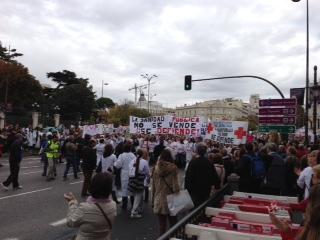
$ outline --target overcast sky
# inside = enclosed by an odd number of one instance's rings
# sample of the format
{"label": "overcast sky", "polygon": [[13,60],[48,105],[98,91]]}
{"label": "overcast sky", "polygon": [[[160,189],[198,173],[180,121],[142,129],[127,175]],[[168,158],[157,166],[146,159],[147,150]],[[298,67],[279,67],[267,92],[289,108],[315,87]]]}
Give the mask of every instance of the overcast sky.
{"label": "overcast sky", "polygon": [[[52,83],[46,77],[46,73],[67,69],[74,72],[80,77],[89,78],[98,97],[100,97],[102,80],[110,84],[104,88],[104,95],[119,103],[125,99],[134,100],[134,91],[127,90],[135,84],[144,84],[148,82],[139,75],[145,73],[158,75],[151,89],[151,94],[158,94],[152,99],[159,101],[165,106],[175,107],[185,103],[189,104],[205,100],[233,97],[248,100],[250,94],[258,93],[263,98],[279,97],[276,91],[266,83],[253,79],[235,79],[193,83],[192,91],[188,92],[184,91],[184,75],[191,74],[194,79],[235,75],[257,75],[268,79],[273,82],[289,97],[289,88],[305,86],[306,26],[306,0],[296,3],[289,0],[112,0],[55,0],[0,0],[0,39],[3,45],[15,48],[25,55],[19,59],[41,83]],[[313,81],[313,66],[320,63],[320,0],[310,0],[310,80]]]}

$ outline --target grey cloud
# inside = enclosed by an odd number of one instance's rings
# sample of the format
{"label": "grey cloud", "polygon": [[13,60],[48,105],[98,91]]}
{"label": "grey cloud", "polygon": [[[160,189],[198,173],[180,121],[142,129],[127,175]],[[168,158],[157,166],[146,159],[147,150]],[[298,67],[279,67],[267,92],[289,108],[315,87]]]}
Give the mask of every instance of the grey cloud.
{"label": "grey cloud", "polygon": [[[117,101],[127,98],[134,99],[134,94],[127,89],[135,83],[145,83],[139,76],[142,72],[160,75],[151,91],[158,94],[155,99],[172,106],[215,98],[235,97],[246,99],[253,93],[259,93],[264,97],[279,97],[274,89],[262,82],[251,80],[231,80],[211,82],[207,84],[195,84],[191,92],[183,91],[183,76],[191,73],[195,78],[250,74],[258,75],[271,80],[288,95],[289,87],[303,87],[305,76],[305,3],[294,4],[290,1],[271,0],[267,1],[236,0],[224,1],[216,0],[156,1],[138,0],[104,1],[100,0],[88,1],[73,0],[65,1],[50,1],[32,0],[28,1],[4,0],[0,11],[0,39],[6,45],[10,44],[25,54],[21,60],[39,80],[48,82],[45,76],[45,72],[66,69],[74,70],[80,77],[88,77],[100,96],[102,79],[111,83],[104,90]],[[318,26],[320,21],[320,3],[313,0],[310,4],[310,65],[320,62],[318,41],[320,34]]]}

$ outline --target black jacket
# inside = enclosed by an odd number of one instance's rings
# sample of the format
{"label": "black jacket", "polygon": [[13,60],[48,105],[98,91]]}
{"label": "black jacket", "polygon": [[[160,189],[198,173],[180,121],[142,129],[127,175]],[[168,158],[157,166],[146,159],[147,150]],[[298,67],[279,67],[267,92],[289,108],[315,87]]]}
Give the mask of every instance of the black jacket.
{"label": "black jacket", "polygon": [[10,148],[10,152],[9,159],[10,162],[19,163],[22,159],[22,141],[20,140],[16,140],[11,144]]}
{"label": "black jacket", "polygon": [[272,152],[269,154],[272,158],[272,161],[266,175],[266,187],[273,189],[285,190],[286,180],[286,172],[285,163],[281,156],[278,153]]}
{"label": "black jacket", "polygon": [[227,155],[223,157],[223,164],[225,171],[225,177],[224,181],[226,184],[228,176],[230,176],[233,172],[234,174],[234,167],[235,169],[234,162],[230,159],[232,158],[228,155]]}
{"label": "black jacket", "polygon": [[153,152],[154,156],[155,162],[157,161],[159,157],[162,152],[162,150],[166,148],[163,144],[164,143],[156,145]]}
{"label": "black jacket", "polygon": [[243,155],[239,160],[237,165],[236,172],[239,176],[239,190],[243,192],[253,192],[253,187],[252,182],[253,184],[254,179],[252,176],[252,163],[251,158],[254,157],[254,153],[252,152],[253,153],[248,153]]}
{"label": "black jacket", "polygon": [[220,180],[215,169],[214,165],[210,163],[206,157],[201,156],[191,160],[188,166],[185,177],[185,187],[189,192],[193,201],[195,206],[198,206],[208,199],[210,195],[211,187],[214,185],[217,189],[220,188]]}
{"label": "black jacket", "polygon": [[81,166],[83,171],[93,171],[96,167],[97,158],[96,153],[96,149],[94,149],[86,145],[82,147],[82,162]]}

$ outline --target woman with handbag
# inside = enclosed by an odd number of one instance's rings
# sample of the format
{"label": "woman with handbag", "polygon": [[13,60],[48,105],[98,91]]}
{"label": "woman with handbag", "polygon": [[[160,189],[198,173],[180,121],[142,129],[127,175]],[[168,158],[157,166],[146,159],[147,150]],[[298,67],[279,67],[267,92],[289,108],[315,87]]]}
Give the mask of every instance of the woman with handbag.
{"label": "woman with handbag", "polygon": [[166,232],[167,228],[167,220],[171,228],[177,221],[177,216],[170,216],[167,199],[167,195],[174,193],[178,193],[180,189],[179,190],[178,173],[178,169],[174,162],[171,152],[167,147],[162,152],[152,173],[152,198],[153,212],[158,216],[160,236]]}
{"label": "woman with handbag", "polygon": [[149,165],[147,160],[143,159],[143,155],[146,156],[148,150],[144,149],[138,149],[137,151],[137,155],[136,159],[132,160],[129,166],[130,171],[129,172],[129,177],[128,190],[130,191],[134,198],[133,206],[131,212],[131,218],[142,218],[143,202],[144,182],[146,178],[149,178],[150,174]]}
{"label": "woman with handbag", "polygon": [[91,196],[87,200],[87,201],[79,204],[78,202],[72,193],[63,194],[68,204],[67,225],[74,228],[78,227],[80,229],[74,239],[77,240],[111,240],[111,233],[112,227],[116,213],[116,204],[110,198],[110,194],[112,190],[112,178],[111,174],[107,173],[97,173],[93,178],[91,182],[90,189]]}

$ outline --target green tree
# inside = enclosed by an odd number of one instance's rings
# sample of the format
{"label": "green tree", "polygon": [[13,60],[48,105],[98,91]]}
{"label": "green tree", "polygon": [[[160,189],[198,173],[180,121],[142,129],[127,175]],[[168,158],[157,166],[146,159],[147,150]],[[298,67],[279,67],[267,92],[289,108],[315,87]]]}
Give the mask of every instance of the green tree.
{"label": "green tree", "polygon": [[56,88],[57,89],[59,89],[66,86],[76,84],[84,83],[88,83],[88,79],[78,78],[77,77],[75,73],[67,70],[64,70],[60,72],[51,72],[47,73],[47,77],[50,78],[52,78],[50,79],[58,84]]}
{"label": "green tree", "polygon": [[[54,105],[58,105],[60,109],[61,116],[63,120],[77,121],[81,119],[86,120],[90,119],[92,112],[95,107],[95,95],[93,91],[92,87],[89,83],[88,79],[81,78],[77,78],[76,74],[67,70],[63,70],[62,72],[53,72],[47,73],[48,77],[58,84],[57,88],[53,92]],[[55,107],[53,106],[50,108],[52,109]]]}
{"label": "green tree", "polygon": [[152,115],[146,111],[148,110],[136,108],[135,106],[127,104],[122,104],[124,105],[119,105],[111,109],[108,116],[108,120],[109,122],[114,124],[115,126],[124,125],[124,126],[129,125],[129,118],[130,116],[143,117],[147,117]]}
{"label": "green tree", "polygon": [[24,54],[18,53],[16,49],[11,49],[9,45],[9,48],[4,47],[0,41],[0,60],[1,60],[8,63],[21,64],[14,60],[14,58],[21,56]]}
{"label": "green tree", "polygon": [[96,104],[98,109],[109,108],[111,108],[115,106],[115,103],[111,100],[113,99],[107,98],[100,98],[96,100]]}
{"label": "green tree", "polygon": [[39,82],[30,74],[28,69],[18,62],[12,59],[22,55],[21,53],[16,53],[15,49],[8,50],[0,44],[0,101],[2,106],[4,106],[6,102],[12,106],[12,111],[14,114],[18,114],[22,115],[32,108],[32,104],[36,102],[40,104],[42,97],[42,88]]}

